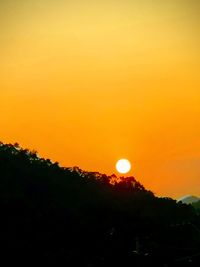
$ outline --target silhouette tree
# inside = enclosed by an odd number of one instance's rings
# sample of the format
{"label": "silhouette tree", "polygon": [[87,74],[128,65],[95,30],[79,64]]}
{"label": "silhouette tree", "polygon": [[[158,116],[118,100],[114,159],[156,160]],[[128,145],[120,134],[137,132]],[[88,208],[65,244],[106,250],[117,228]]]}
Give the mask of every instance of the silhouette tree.
{"label": "silhouette tree", "polygon": [[[143,266],[162,266],[166,263],[170,266],[176,266],[176,258],[187,255],[198,254],[200,246],[200,241],[195,229],[199,227],[199,216],[191,205],[185,205],[168,198],[156,198],[152,192],[147,190],[133,177],[118,177],[114,175],[109,176],[95,172],[86,172],[77,167],[60,167],[58,162],[53,162],[49,159],[40,158],[36,152],[21,148],[18,144],[4,144],[0,142],[0,205],[1,217],[0,224],[1,258],[12,264],[16,263],[34,265],[38,263],[58,265],[62,263],[71,266],[111,266],[115,265],[128,266],[133,266],[139,263]],[[183,245],[187,239],[187,251]]]}

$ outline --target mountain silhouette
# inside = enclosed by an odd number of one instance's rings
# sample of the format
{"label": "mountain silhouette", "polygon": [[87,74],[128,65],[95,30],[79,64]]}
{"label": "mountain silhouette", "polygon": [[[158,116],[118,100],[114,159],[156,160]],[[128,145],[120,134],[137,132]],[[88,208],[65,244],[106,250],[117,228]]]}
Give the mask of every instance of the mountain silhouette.
{"label": "mountain silhouette", "polygon": [[192,203],[192,205],[197,211],[199,215],[200,213],[200,199],[199,201]]}
{"label": "mountain silhouette", "polygon": [[[60,167],[58,162],[53,162],[48,159],[40,158],[35,151],[21,148],[17,143],[13,145],[0,143],[0,204],[1,218],[0,223],[1,259],[10,264],[24,264],[29,266],[38,264],[53,265],[57,266],[63,264],[70,266],[134,266],[199,266],[200,238],[198,231],[200,223],[199,215],[191,205],[186,205],[169,198],[157,198],[133,177],[118,177],[114,175],[109,176],[95,172],[84,171],[77,167]],[[187,265],[189,261],[192,265]]]}
{"label": "mountain silhouette", "polygon": [[185,204],[190,204],[195,203],[199,201],[200,201],[200,198],[195,196],[187,195],[189,196],[185,196],[179,199],[178,198],[178,202],[181,202]]}

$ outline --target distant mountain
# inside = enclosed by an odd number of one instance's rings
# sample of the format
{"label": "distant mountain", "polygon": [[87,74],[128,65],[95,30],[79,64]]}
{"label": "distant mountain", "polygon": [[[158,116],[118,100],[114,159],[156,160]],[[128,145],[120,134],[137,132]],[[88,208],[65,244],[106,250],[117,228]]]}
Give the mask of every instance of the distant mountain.
{"label": "distant mountain", "polygon": [[195,203],[199,201],[200,201],[200,198],[195,196],[189,195],[187,196],[185,196],[179,199],[178,198],[178,202],[182,202],[184,204],[190,204]]}

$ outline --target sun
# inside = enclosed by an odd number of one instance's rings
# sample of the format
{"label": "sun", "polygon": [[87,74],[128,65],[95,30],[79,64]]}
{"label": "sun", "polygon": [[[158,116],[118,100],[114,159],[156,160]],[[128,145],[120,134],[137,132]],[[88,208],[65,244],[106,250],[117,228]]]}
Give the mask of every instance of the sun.
{"label": "sun", "polygon": [[124,174],[128,173],[131,169],[131,162],[130,164],[129,160],[125,159],[121,159],[117,161],[116,165],[116,169],[119,173]]}

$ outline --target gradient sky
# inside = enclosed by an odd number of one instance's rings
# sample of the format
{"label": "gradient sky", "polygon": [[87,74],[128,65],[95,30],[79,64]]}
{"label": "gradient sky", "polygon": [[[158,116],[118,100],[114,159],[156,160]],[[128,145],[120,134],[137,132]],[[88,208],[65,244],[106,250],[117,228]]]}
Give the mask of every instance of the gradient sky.
{"label": "gradient sky", "polygon": [[200,49],[200,0],[114,0],[89,1],[79,0],[0,0],[0,110],[1,116],[0,139],[5,142],[18,142],[21,146],[37,150],[41,156],[57,161],[64,166],[78,166],[85,170],[102,172],[108,174],[115,173],[115,163],[120,158],[127,158],[131,161],[133,168],[130,174],[135,176],[146,187],[159,196],[178,197],[189,194],[200,195]]}

